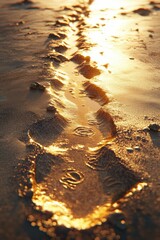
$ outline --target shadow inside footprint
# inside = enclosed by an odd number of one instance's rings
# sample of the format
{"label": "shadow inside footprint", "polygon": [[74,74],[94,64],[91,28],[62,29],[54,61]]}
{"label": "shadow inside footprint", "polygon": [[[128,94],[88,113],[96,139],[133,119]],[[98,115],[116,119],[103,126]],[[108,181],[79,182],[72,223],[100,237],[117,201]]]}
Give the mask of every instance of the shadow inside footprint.
{"label": "shadow inside footprint", "polygon": [[32,125],[29,130],[29,134],[31,138],[32,138],[37,142],[45,146],[51,145],[54,141],[64,129],[65,128],[67,124],[67,120],[59,114],[55,114],[53,117],[49,117],[38,121],[32,124]]}
{"label": "shadow inside footprint", "polygon": [[99,173],[99,177],[103,187],[104,193],[107,195],[108,201],[113,203],[115,202],[126,194],[135,185],[142,181],[141,180],[132,170],[123,165],[121,159],[116,156],[113,150],[103,147],[97,151],[92,155],[91,155],[89,159],[86,163],[87,166],[94,170],[97,170]]}
{"label": "shadow inside footprint", "polygon": [[63,161],[60,157],[52,155],[48,153],[42,153],[44,154],[40,154],[36,157],[35,166],[35,179],[37,183],[38,183],[42,182],[45,178],[46,177],[47,177],[50,172],[52,168],[53,167],[58,164],[61,164]]}
{"label": "shadow inside footprint", "polygon": [[90,98],[95,100],[101,104],[102,106],[108,103],[109,102],[109,98],[107,96],[105,91],[101,88],[95,84],[88,81],[83,84],[83,85],[85,89],[85,91]]}
{"label": "shadow inside footprint", "polygon": [[98,110],[95,115],[98,123],[98,126],[104,137],[111,138],[115,136],[116,136],[117,130],[116,131],[116,126],[113,119],[109,113],[102,108]]}
{"label": "shadow inside footprint", "polygon": [[149,133],[152,140],[153,145],[156,147],[160,148],[160,132],[158,132],[150,131]]}

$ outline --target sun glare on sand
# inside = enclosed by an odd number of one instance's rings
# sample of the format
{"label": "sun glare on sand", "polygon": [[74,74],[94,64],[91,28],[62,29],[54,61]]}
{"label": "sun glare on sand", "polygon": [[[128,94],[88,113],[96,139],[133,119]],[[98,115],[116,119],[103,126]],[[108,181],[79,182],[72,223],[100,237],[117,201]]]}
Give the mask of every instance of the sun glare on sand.
{"label": "sun glare on sand", "polygon": [[116,48],[114,44],[113,43],[114,39],[116,39],[120,36],[126,35],[125,34],[124,30],[127,23],[127,22],[122,19],[116,17],[120,9],[121,8],[126,4],[125,0],[120,1],[102,0],[95,0],[90,6],[90,17],[86,20],[88,25],[90,26],[90,28],[85,30],[85,34],[88,40],[88,41],[92,43],[92,45],[88,51],[84,51],[83,55],[88,55],[91,57],[92,61],[94,61],[100,66],[107,66],[107,64],[115,66],[119,65],[119,62],[124,62],[124,56],[122,56],[120,49]]}
{"label": "sun glare on sand", "polygon": [[109,8],[113,8],[115,9],[123,6],[123,5],[125,1],[123,0],[97,0],[93,1],[91,8],[92,10],[99,9],[105,9],[109,7]]}

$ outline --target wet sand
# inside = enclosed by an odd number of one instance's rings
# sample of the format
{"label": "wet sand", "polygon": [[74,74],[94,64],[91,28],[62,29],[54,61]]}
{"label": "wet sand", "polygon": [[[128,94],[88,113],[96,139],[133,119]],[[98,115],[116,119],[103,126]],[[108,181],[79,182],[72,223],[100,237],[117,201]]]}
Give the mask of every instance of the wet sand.
{"label": "wet sand", "polygon": [[143,0],[132,3],[128,1],[120,1],[116,4],[110,1],[94,1],[89,3],[84,1],[66,1],[65,4],[56,2],[34,1],[13,2],[15,1],[0,1],[0,76],[0,119],[1,123],[0,142],[1,186],[0,217],[0,239],[26,240],[33,239],[79,240],[83,239],[92,240],[117,239],[140,240],[159,239],[160,213],[159,203],[160,199],[159,187],[160,153],[160,87],[159,78],[160,68],[159,64],[160,56],[159,50],[160,36],[159,20],[160,16],[160,3]]}

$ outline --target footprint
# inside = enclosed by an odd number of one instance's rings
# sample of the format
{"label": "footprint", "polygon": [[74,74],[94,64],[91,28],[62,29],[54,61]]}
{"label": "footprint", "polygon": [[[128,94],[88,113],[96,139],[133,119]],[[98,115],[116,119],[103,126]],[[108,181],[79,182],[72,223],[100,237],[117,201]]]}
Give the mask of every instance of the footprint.
{"label": "footprint", "polygon": [[77,185],[84,181],[84,175],[80,172],[74,169],[70,168],[71,169],[67,169],[65,172],[65,174],[60,180],[60,181],[63,185],[65,189],[66,188],[73,190],[75,189]]}

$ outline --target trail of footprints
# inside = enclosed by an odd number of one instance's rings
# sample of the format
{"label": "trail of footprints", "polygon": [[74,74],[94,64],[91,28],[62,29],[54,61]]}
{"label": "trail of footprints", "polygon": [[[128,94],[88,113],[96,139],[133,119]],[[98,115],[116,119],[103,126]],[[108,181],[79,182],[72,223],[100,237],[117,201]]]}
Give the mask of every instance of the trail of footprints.
{"label": "trail of footprints", "polygon": [[[74,192],[75,200],[79,193],[79,186],[84,184],[83,191],[85,192],[85,187],[92,184],[92,175],[97,176],[104,193],[106,196],[106,201],[113,203],[123,196],[136,184],[140,181],[133,171],[124,166],[112,150],[104,146],[98,146],[99,142],[105,139],[113,138],[116,134],[116,127],[110,114],[102,108],[109,102],[109,100],[104,90],[88,80],[102,73],[92,61],[89,56],[83,56],[80,49],[87,50],[93,45],[86,40],[83,30],[87,28],[85,23],[85,19],[89,14],[88,7],[82,4],[69,8],[65,7],[61,12],[68,17],[60,17],[54,24],[54,32],[49,34],[47,42],[49,52],[45,58],[53,64],[53,69],[54,73],[51,77],[51,84],[52,98],[51,103],[52,107],[48,108],[51,113],[49,116],[39,120],[32,125],[28,130],[28,139],[26,142],[28,156],[23,163],[26,167],[26,175],[23,175],[23,180],[21,180],[20,195],[26,195],[32,191],[31,197],[33,202],[37,204],[37,198],[42,195],[50,196],[51,201],[57,199],[57,191],[63,191],[63,196],[68,191]],[[89,124],[89,119],[86,120],[84,125],[76,120],[77,115],[70,119],[64,116],[67,111],[67,100],[64,94],[68,85],[72,82],[66,74],[59,70],[62,64],[72,61],[75,67],[87,80],[85,83],[81,83],[86,96],[99,103],[99,110],[94,115],[93,126]],[[70,57],[65,56],[64,53],[75,47],[79,49]],[[76,40],[70,47],[68,39],[71,33]],[[90,196],[86,192],[83,199],[78,199],[85,203]],[[41,188],[44,188],[44,193],[39,192]],[[81,81],[81,74],[78,79]],[[49,70],[50,74],[52,74],[52,70]],[[76,101],[72,103],[77,104],[77,98]],[[78,209],[82,205],[77,205]]]}

